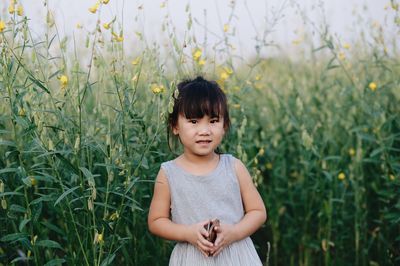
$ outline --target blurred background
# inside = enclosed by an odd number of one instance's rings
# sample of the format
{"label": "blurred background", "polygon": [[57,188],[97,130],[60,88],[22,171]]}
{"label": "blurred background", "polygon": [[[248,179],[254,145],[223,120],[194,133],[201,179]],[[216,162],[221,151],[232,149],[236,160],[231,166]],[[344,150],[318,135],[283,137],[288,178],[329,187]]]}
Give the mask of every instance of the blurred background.
{"label": "blurred background", "polygon": [[174,243],[151,235],[147,229],[147,215],[156,175],[162,162],[173,159],[180,151],[178,147],[168,145],[165,120],[173,105],[172,96],[179,81],[199,75],[217,81],[228,97],[232,126],[220,148],[242,160],[248,168],[268,210],[268,221],[252,237],[263,265],[398,265],[400,261],[400,81],[399,52],[400,14],[398,0],[378,1],[132,1],[112,0],[90,1],[41,1],[3,0],[0,4],[0,203],[0,265],[167,265]]}

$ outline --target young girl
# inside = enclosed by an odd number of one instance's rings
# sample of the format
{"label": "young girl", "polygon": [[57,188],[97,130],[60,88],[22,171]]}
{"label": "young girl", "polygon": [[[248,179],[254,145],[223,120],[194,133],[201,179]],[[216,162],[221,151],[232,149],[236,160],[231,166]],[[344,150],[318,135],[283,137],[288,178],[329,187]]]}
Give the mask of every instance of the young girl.
{"label": "young girl", "polygon": [[[179,95],[175,98],[173,111],[170,115],[168,121],[170,132],[177,136],[183,146],[183,153],[174,160],[163,163],[156,179],[153,196],[149,212],[148,221],[149,230],[153,233],[166,239],[178,241],[172,252],[169,265],[247,265],[251,266],[262,265],[250,237],[266,220],[266,211],[262,200],[252,181],[252,179],[243,163],[229,154],[220,154],[216,151],[230,125],[226,96],[215,82],[210,82],[198,76],[195,80],[181,82],[178,86]],[[214,218],[219,219],[221,225],[214,227],[217,237],[214,243],[207,240],[209,234],[204,227]]]}

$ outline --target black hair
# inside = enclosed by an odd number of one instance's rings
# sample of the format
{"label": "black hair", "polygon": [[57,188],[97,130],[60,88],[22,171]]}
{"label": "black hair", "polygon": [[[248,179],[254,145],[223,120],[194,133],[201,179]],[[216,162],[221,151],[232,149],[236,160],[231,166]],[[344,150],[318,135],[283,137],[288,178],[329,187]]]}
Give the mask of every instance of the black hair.
{"label": "black hair", "polygon": [[227,102],[226,95],[215,81],[209,81],[200,76],[199,76],[192,80],[184,80],[177,85],[177,96],[174,92],[174,104],[172,113],[169,114],[167,124],[168,122],[168,139],[171,134],[173,128],[177,126],[178,118],[180,114],[189,119],[192,118],[201,118],[206,115],[210,117],[222,117],[223,119],[225,133],[230,129],[230,121]]}

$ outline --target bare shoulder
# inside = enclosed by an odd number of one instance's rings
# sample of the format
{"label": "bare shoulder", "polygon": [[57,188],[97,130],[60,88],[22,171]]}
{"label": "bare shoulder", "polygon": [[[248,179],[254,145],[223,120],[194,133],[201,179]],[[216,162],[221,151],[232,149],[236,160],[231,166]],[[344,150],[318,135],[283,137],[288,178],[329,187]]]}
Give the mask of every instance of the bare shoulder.
{"label": "bare shoulder", "polygon": [[163,184],[164,184],[168,185],[168,181],[167,176],[164,169],[162,168],[161,167],[157,175],[156,179],[156,183]]}
{"label": "bare shoulder", "polygon": [[251,177],[247,168],[242,161],[236,158],[234,158],[234,165],[235,171],[239,180],[240,181],[244,181],[247,179],[249,179],[251,182]]}

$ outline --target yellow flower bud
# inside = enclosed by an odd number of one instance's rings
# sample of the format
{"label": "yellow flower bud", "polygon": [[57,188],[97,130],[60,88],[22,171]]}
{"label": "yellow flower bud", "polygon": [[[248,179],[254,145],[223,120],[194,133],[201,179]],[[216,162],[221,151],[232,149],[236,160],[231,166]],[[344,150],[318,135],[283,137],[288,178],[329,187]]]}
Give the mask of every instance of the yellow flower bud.
{"label": "yellow flower bud", "polygon": [[375,82],[371,82],[371,84],[370,82],[368,87],[373,91],[375,91],[377,87],[377,84]]}
{"label": "yellow flower bud", "polygon": [[37,180],[32,176],[31,175],[30,179],[32,186],[38,185],[37,184]]}
{"label": "yellow flower bud", "polygon": [[342,171],[341,173],[339,173],[338,178],[339,180],[343,180],[347,177],[346,176]]}
{"label": "yellow flower bud", "polygon": [[352,148],[350,148],[349,151],[348,151],[350,156],[354,156],[355,154],[355,150]]}
{"label": "yellow flower bud", "polygon": [[132,65],[137,65],[141,62],[141,58],[139,57],[138,57],[132,61]]}
{"label": "yellow flower bud", "polygon": [[206,61],[202,59],[198,61],[198,65],[201,66],[205,65]]}
{"label": "yellow flower bud", "polygon": [[346,43],[344,43],[343,46],[344,49],[350,49],[351,48],[350,44]]}
{"label": "yellow flower bud", "polygon": [[8,11],[10,14],[14,14],[15,12],[15,8],[14,4],[10,4],[9,8],[8,6]]}
{"label": "yellow flower bud", "polygon": [[201,49],[198,48],[194,50],[192,54],[194,60],[197,61],[201,58],[202,53]]}
{"label": "yellow flower bud", "polygon": [[0,33],[3,32],[6,26],[4,21],[2,20],[0,20]]}
{"label": "yellow flower bud", "polygon": [[24,10],[22,5],[18,5],[17,10],[17,12],[18,16],[22,16],[24,14]]}
{"label": "yellow flower bud", "polygon": [[224,33],[225,32],[228,32],[229,30],[229,25],[227,24],[225,24],[223,28]]}
{"label": "yellow flower bud", "polygon": [[61,88],[63,88],[63,89],[67,86],[68,82],[68,77],[66,75],[62,75],[60,78]]}
{"label": "yellow flower bud", "polygon": [[94,13],[92,14],[96,13],[99,7],[99,3],[96,3],[96,4],[89,8],[88,10],[92,13]]}
{"label": "yellow flower bud", "polygon": [[18,115],[21,116],[25,116],[26,114],[25,110],[23,109],[25,108],[20,108],[18,112]]}
{"label": "yellow flower bud", "polygon": [[115,212],[111,215],[109,219],[113,221],[114,221],[119,218],[119,215],[117,211]]}

